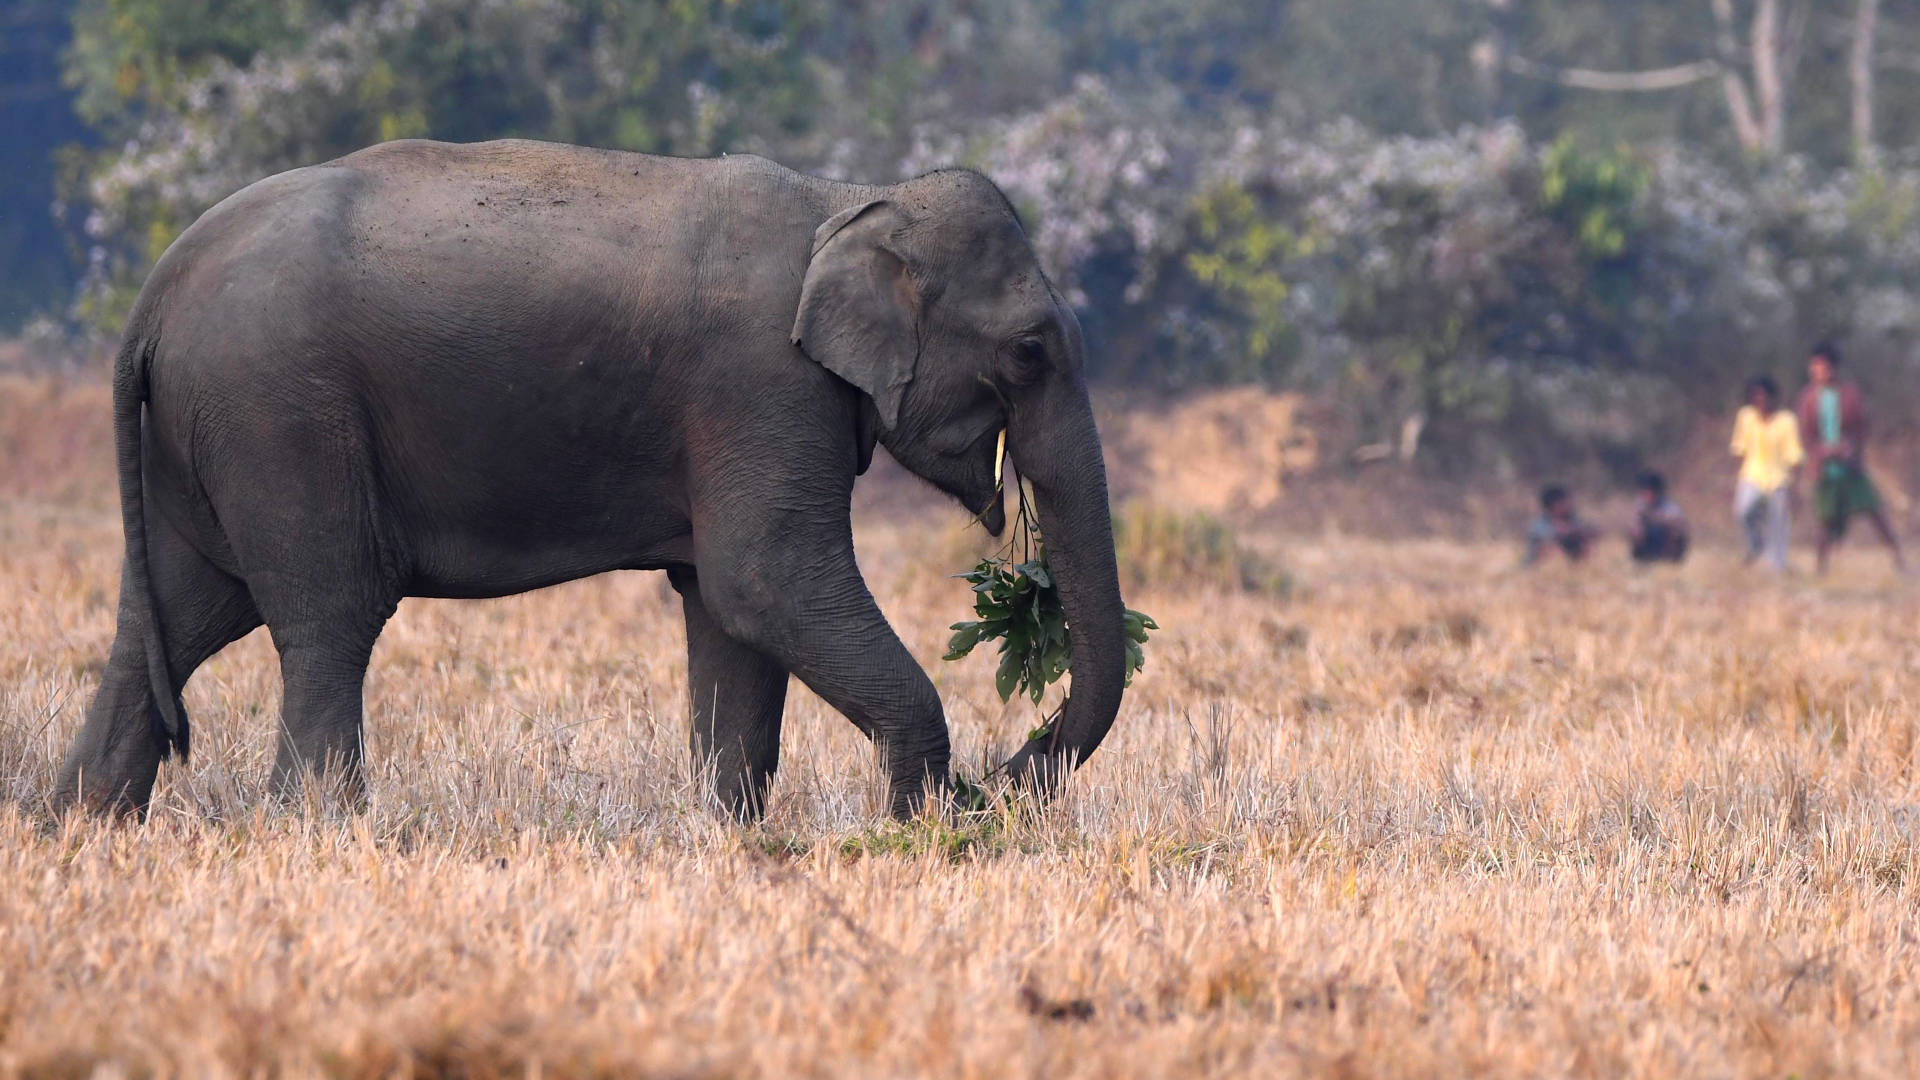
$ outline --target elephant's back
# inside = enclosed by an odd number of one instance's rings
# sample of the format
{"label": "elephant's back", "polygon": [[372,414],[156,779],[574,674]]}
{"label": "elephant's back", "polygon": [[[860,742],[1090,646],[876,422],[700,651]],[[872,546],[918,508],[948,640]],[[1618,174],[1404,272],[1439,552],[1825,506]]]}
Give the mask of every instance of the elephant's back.
{"label": "elephant's back", "polygon": [[509,278],[559,274],[559,281],[579,287],[627,271],[643,274],[662,268],[679,274],[703,257],[744,243],[761,255],[792,246],[804,261],[813,227],[825,218],[823,188],[833,186],[750,154],[704,159],[666,157],[525,140],[457,144],[406,140],[370,147],[325,166],[353,175],[356,184],[349,240],[353,251],[371,266],[394,266],[400,273],[429,267],[452,275],[493,272]]}
{"label": "elephant's back", "polygon": [[[691,381],[706,364],[785,354],[812,231],[824,217],[812,181],[758,158],[674,159],[529,142],[452,145],[409,140],[261,180],[203,215],[167,252],[144,290],[128,335],[159,339],[153,378],[158,397],[202,409],[265,399],[303,410],[322,397],[351,413],[465,417],[448,431],[409,432],[421,445],[444,446],[469,438],[532,437],[521,425],[554,402],[592,401],[615,411],[630,387]],[[625,430],[644,419],[622,414],[573,423],[582,443],[636,438]],[[398,457],[428,454],[411,444],[393,447]]]}
{"label": "elephant's back", "polygon": [[[678,159],[523,140],[462,144],[404,140],[368,148],[323,166],[350,174],[358,181],[350,238],[359,250],[381,261],[423,259],[451,269],[473,262],[495,263],[515,253],[536,262],[593,261],[604,267],[608,251],[639,247],[658,251],[685,243],[687,208],[729,166],[725,160]],[[479,260],[470,256],[474,243],[483,245]]]}
{"label": "elephant's back", "polygon": [[268,341],[297,340],[330,314],[307,300],[328,290],[337,267],[351,259],[348,224],[366,185],[363,177],[323,167],[307,167],[271,176],[239,190],[204,213],[169,246],[150,272],[130,315],[126,335],[131,340],[165,339],[170,369],[266,347]]}
{"label": "elephant's back", "polygon": [[134,314],[136,328],[167,307],[167,322],[180,331],[189,304],[223,327],[248,312],[272,311],[282,331],[300,329],[309,315],[332,327],[348,307],[356,322],[395,320],[411,328],[484,316],[478,330],[498,330],[497,322],[536,314],[548,326],[559,307],[606,305],[626,299],[670,309],[696,301],[694,269],[723,252],[731,236],[749,236],[763,251],[803,262],[818,203],[816,181],[759,158],[681,159],[520,140],[467,144],[404,139],[258,181],[210,209],[171,246],[151,275]]}

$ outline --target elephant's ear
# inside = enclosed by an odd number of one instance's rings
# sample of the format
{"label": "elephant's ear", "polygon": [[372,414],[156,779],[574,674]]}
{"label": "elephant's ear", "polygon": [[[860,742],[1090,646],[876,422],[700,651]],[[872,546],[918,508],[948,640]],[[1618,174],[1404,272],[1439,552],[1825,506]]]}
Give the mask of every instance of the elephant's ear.
{"label": "elephant's ear", "polygon": [[918,328],[919,293],[891,237],[906,223],[898,208],[883,200],[848,209],[827,220],[815,231],[791,340],[809,357],[864,392],[872,400],[884,429],[891,430],[897,422],[903,391],[913,377],[919,351]]}

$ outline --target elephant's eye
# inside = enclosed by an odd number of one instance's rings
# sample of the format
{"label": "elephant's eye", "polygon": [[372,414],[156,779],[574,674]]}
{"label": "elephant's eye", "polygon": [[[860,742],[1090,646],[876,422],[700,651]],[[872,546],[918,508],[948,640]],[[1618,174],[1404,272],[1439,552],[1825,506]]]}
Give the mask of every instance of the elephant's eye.
{"label": "elephant's eye", "polygon": [[1016,378],[1034,378],[1042,374],[1046,366],[1046,350],[1044,344],[1036,338],[1023,338],[1013,342],[1009,350],[1013,372]]}

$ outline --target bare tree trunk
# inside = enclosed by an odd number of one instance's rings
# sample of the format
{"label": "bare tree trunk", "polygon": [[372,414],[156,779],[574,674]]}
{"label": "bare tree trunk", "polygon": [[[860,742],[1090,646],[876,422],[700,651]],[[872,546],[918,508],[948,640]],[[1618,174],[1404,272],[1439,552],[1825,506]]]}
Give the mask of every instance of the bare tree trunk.
{"label": "bare tree trunk", "polygon": [[1514,15],[1515,0],[1484,0],[1488,7],[1487,32],[1472,48],[1471,58],[1480,86],[1484,110],[1483,120],[1490,123],[1507,115],[1509,109],[1503,80],[1510,67],[1511,51],[1511,21]]}
{"label": "bare tree trunk", "polygon": [[1875,53],[1881,0],[1858,0],[1851,45],[1850,68],[1852,91],[1852,147],[1856,166],[1871,167],[1877,160],[1875,124]]}
{"label": "bare tree trunk", "polygon": [[1731,0],[1709,0],[1716,22],[1716,49],[1723,67],[1723,83],[1736,136],[1743,149],[1751,153],[1764,152],[1767,141],[1760,120],[1756,117],[1752,100],[1738,68],[1738,48]]}
{"label": "bare tree trunk", "polygon": [[[1715,21],[1715,59],[1704,59],[1657,69],[1610,71],[1542,64],[1512,53],[1507,35],[1498,29],[1498,13],[1509,11],[1513,0],[1484,0],[1495,13],[1495,29],[1475,46],[1474,61],[1489,88],[1498,70],[1582,89],[1606,92],[1662,92],[1716,77],[1721,78],[1735,135],[1742,148],[1751,154],[1775,159],[1785,151],[1788,107],[1794,76],[1813,10],[1808,0],[1754,0],[1752,19],[1743,48],[1733,0],[1707,0]],[[1865,121],[1871,138],[1871,44],[1869,40]],[[1863,24],[1876,17],[1880,0],[1859,0]],[[1861,122],[1859,78],[1856,72],[1856,133]]]}
{"label": "bare tree trunk", "polygon": [[1784,147],[1785,88],[1780,67],[1781,50],[1779,0],[1757,0],[1750,40],[1755,95],[1758,99],[1760,128],[1764,152],[1770,157],[1779,155]]}
{"label": "bare tree trunk", "polygon": [[1753,17],[1747,37],[1747,62],[1752,72],[1751,87],[1740,73],[1740,46],[1732,0],[1708,0],[1716,23],[1716,50],[1724,69],[1723,82],[1736,135],[1747,152],[1777,158],[1785,149],[1790,74],[1795,64],[1811,9],[1805,4],[1796,4],[1783,24],[1780,0],[1755,0]]}

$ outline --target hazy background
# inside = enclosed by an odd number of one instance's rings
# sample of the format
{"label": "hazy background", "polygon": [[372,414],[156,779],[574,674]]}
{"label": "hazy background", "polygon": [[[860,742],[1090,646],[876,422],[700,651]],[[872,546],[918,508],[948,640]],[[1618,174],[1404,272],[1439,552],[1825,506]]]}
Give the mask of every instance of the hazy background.
{"label": "hazy background", "polygon": [[[0,0],[0,989],[0,1076],[786,1076],[1911,1077],[1920,1074],[1920,586],[1858,534],[1817,579],[1802,510],[1790,575],[1747,573],[1731,543],[1729,425],[1742,379],[1765,369],[1796,390],[1810,341],[1841,338],[1875,409],[1874,479],[1904,534],[1920,537],[1920,366],[1911,361],[1920,269],[1920,0],[651,0]],[[1004,184],[1089,331],[1126,602],[1160,622],[1110,737],[1047,810],[885,824],[884,778],[856,728],[796,682],[767,822],[743,830],[708,812],[687,746],[682,606],[659,573],[622,572],[496,601],[407,599],[385,629],[366,680],[369,806],[267,794],[283,684],[268,633],[233,644],[183,686],[195,752],[165,766],[146,828],[43,812],[114,642],[123,551],[106,370],[117,327],[153,259],[208,205],[260,176],[403,136],[533,136],[691,155],[753,149],[804,169],[880,181],[960,161]],[[864,580],[939,694],[961,773],[979,777],[1047,715],[995,693],[991,649],[940,661],[973,598],[955,574],[998,545],[881,463],[860,482],[851,516]],[[1667,469],[1703,541],[1684,566],[1635,568],[1619,535],[1632,470]],[[1590,561],[1516,571],[1536,484],[1565,479],[1610,537]]]}
{"label": "hazy background", "polygon": [[[1321,467],[1511,485],[1564,473],[1615,482],[1648,461],[1683,471],[1720,433],[1742,378],[1764,369],[1797,384],[1799,360],[1815,338],[1840,338],[1876,393],[1887,438],[1906,439],[1917,281],[1920,277],[1920,0],[370,0],[13,0],[0,8],[0,328],[16,365],[95,365],[155,257],[199,213],[248,181],[388,138],[526,136],[674,154],[757,151],[804,170],[882,182],[953,162],[985,168],[1020,206],[1050,271],[1078,303],[1108,399],[1161,401],[1167,389],[1249,384],[1302,395]],[[1882,459],[1898,504],[1914,471],[1898,453]]]}

